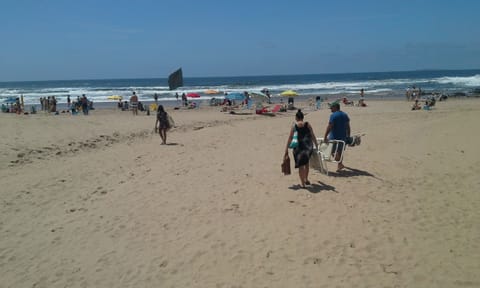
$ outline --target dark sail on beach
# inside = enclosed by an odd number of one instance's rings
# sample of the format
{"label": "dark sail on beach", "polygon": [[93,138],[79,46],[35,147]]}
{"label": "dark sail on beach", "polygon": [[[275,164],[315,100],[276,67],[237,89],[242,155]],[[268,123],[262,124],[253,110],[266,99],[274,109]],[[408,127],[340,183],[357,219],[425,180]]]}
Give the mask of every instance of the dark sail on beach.
{"label": "dark sail on beach", "polygon": [[169,89],[172,90],[173,90],[179,87],[183,86],[183,79],[182,68],[180,68],[171,74],[170,75],[168,79]]}

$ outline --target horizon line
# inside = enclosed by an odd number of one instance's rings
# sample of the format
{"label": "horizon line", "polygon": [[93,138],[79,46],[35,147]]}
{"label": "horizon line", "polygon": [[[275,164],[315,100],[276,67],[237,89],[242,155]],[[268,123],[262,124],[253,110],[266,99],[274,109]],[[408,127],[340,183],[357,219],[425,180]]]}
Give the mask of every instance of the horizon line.
{"label": "horizon line", "polygon": [[[185,76],[183,77],[189,79],[208,78],[231,78],[254,77],[270,77],[293,76],[322,75],[356,74],[386,73],[416,72],[424,72],[447,71],[475,71],[480,70],[480,68],[471,68],[467,69],[426,69],[404,70],[377,71],[365,72],[344,72],[322,73],[309,73],[303,74],[299,73],[287,74],[279,74],[259,75],[255,75],[217,76]],[[90,81],[113,80],[140,80],[163,79],[168,79],[168,76],[164,77],[149,77],[127,78],[92,78],[70,79],[61,79],[39,80],[22,80],[4,81],[0,81],[0,83],[11,83],[34,82],[43,82],[66,81]]]}

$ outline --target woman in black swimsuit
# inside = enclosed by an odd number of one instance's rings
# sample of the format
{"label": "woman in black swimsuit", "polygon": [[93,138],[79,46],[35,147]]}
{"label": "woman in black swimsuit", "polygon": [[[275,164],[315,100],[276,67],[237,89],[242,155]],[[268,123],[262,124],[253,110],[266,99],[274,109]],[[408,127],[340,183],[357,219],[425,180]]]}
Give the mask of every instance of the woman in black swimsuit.
{"label": "woman in black swimsuit", "polygon": [[305,185],[311,185],[308,179],[309,169],[309,159],[313,151],[313,142],[318,148],[318,143],[315,135],[313,131],[312,127],[308,122],[304,122],[304,116],[300,109],[299,109],[295,116],[296,122],[292,128],[288,139],[286,148],[285,155],[288,155],[288,149],[293,138],[295,131],[297,132],[297,138],[298,143],[297,147],[293,148],[293,153],[295,161],[295,168],[299,168],[299,175],[301,183],[302,188],[305,188]]}
{"label": "woman in black swimsuit", "polygon": [[165,145],[166,144],[167,134],[166,134],[168,129],[170,128],[170,124],[168,120],[168,115],[166,111],[164,110],[163,105],[159,105],[157,109],[157,117],[155,125],[155,131],[158,129],[162,141],[161,145]]}

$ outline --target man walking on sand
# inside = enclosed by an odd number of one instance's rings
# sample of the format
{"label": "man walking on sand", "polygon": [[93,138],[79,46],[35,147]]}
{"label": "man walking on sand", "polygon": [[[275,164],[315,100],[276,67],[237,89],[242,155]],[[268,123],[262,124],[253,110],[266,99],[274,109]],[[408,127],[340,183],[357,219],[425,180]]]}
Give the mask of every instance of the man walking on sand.
{"label": "man walking on sand", "polygon": [[[348,116],[344,111],[340,111],[340,103],[337,101],[329,104],[332,113],[330,116],[328,125],[325,132],[324,138],[324,142],[328,144],[328,140],[341,140],[346,142],[348,137],[350,137],[350,120]],[[336,161],[340,160],[344,147],[338,147],[339,152],[334,155]],[[337,172],[344,168],[343,162],[338,162]],[[342,143],[337,145],[343,145]],[[335,151],[335,149],[332,150]]]}

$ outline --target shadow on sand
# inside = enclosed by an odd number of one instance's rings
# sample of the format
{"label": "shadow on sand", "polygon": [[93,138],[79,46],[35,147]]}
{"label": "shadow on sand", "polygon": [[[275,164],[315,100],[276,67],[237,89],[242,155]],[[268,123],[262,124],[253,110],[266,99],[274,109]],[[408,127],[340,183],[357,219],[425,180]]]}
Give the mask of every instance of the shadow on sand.
{"label": "shadow on sand", "polygon": [[338,193],[333,186],[327,184],[320,181],[316,182],[312,182],[312,184],[310,185],[308,185],[304,188],[299,184],[294,185],[289,187],[289,189],[296,190],[305,190],[311,193],[315,193],[314,194],[321,192],[329,191],[333,192]]}
{"label": "shadow on sand", "polygon": [[383,180],[366,171],[361,170],[345,166],[345,168],[338,172],[329,173],[329,176],[334,177],[344,177],[363,176],[372,177],[379,180]]}

